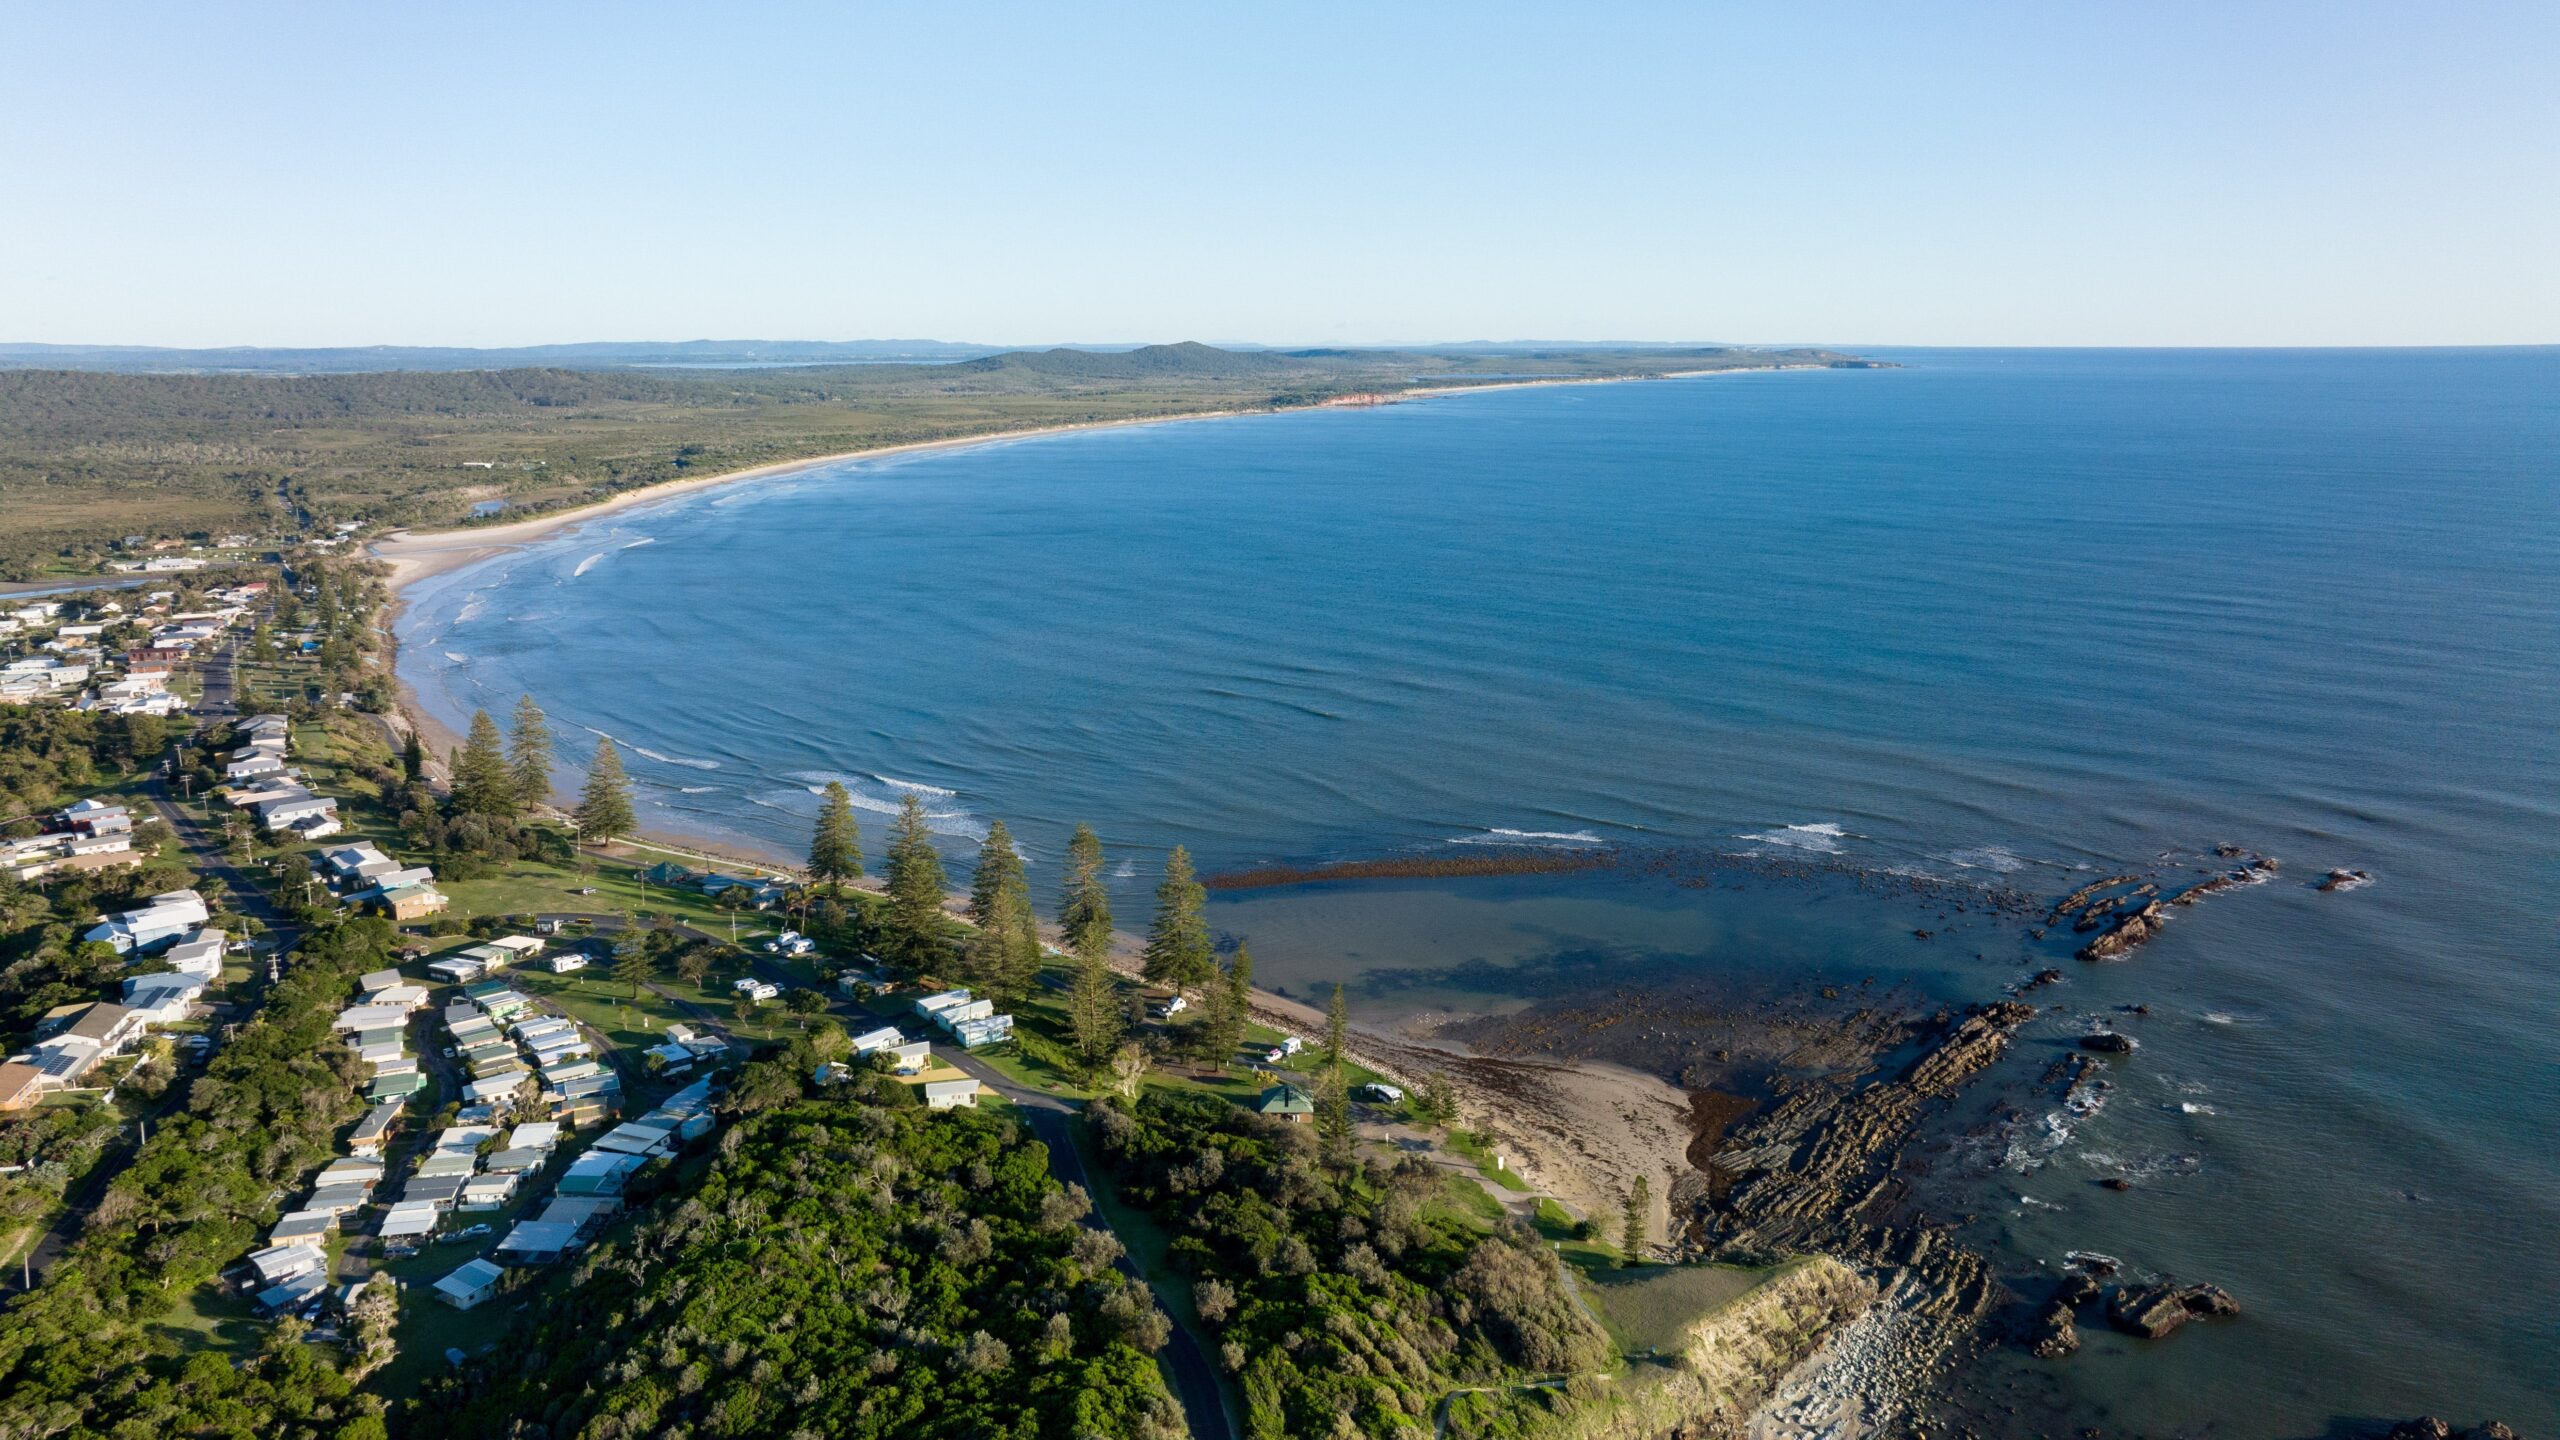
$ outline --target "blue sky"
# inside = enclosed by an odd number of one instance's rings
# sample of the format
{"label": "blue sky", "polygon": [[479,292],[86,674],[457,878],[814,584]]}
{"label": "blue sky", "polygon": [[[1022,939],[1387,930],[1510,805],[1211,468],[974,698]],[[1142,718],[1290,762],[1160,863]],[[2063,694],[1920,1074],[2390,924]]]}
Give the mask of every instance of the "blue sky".
{"label": "blue sky", "polygon": [[0,339],[163,344],[523,343],[594,339],[935,337],[1005,343],[1182,339],[1349,343],[1533,337],[1966,344],[2367,344],[2560,342],[2560,6],[2533,4],[1014,6],[12,6],[0,23],[13,89],[0,121]]}

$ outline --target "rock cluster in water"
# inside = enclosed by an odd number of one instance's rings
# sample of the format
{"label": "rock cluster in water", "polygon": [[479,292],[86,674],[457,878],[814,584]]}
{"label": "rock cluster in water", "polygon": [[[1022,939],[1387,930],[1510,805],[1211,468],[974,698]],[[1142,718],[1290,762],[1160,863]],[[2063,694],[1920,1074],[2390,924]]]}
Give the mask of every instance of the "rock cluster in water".
{"label": "rock cluster in water", "polygon": [[2107,1298],[2107,1318],[2119,1329],[2151,1339],[2162,1339],[2192,1320],[2240,1314],[2239,1304],[2225,1291],[2209,1284],[2183,1284],[2166,1280],[2158,1284],[2119,1287]]}

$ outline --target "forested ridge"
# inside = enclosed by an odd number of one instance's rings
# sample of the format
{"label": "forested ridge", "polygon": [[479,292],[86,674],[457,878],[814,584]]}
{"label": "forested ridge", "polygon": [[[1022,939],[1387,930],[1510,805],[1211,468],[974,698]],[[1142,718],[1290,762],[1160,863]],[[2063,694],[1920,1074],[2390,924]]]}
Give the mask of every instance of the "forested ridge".
{"label": "forested ridge", "polygon": [[985,1438],[1178,1437],[1184,1427],[1148,1353],[1165,1341],[1166,1323],[1143,1285],[1114,1270],[1119,1243],[1081,1223],[1088,1200],[1050,1177],[1043,1147],[997,1113],[897,1108],[868,1097],[794,1103],[747,1118],[723,1136],[697,1188],[679,1187],[630,1230],[583,1258],[495,1356],[426,1395],[405,1432],[454,1440],[568,1440],[663,1434]]}

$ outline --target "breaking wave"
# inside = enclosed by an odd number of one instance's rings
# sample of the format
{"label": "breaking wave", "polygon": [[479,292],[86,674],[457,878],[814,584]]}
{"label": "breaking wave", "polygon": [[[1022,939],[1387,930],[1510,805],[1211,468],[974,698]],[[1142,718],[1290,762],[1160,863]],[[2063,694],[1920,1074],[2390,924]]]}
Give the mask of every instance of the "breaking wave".
{"label": "breaking wave", "polygon": [[1738,835],[1738,839],[1821,854],[1839,854],[1844,850],[1841,841],[1848,836],[1842,825],[1831,822],[1816,822],[1804,824],[1791,824],[1776,830]]}
{"label": "breaking wave", "polygon": [[1587,831],[1559,832],[1526,831],[1495,826],[1478,834],[1450,837],[1446,844],[1534,846],[1572,845],[1597,845],[1605,843],[1601,837]]}
{"label": "breaking wave", "polygon": [[670,756],[645,747],[635,745],[631,747],[636,754],[656,762],[702,770],[715,770],[720,768],[720,761]]}
{"label": "breaking wave", "polygon": [[583,559],[571,572],[571,578],[583,576],[593,567],[605,558],[605,552],[598,552]]}

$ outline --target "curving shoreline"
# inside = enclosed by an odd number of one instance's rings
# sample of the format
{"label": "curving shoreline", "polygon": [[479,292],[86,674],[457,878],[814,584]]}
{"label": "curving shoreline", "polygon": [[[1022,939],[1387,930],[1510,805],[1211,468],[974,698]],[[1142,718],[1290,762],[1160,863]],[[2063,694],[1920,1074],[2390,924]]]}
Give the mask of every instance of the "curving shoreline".
{"label": "curving shoreline", "polygon": [[[392,567],[386,583],[396,603],[402,590],[417,582],[539,541],[601,517],[706,489],[774,478],[844,462],[1077,433],[1218,419],[1248,418],[1341,407],[1353,397],[1336,397],[1304,405],[1250,409],[1230,407],[1114,420],[1013,428],[941,439],[869,447],[650,485],[587,504],[514,522],[436,530],[397,530],[369,544],[367,553]],[[1450,395],[1554,386],[1612,384],[1829,368],[1824,366],[1790,363],[1612,376],[1570,377],[1414,388],[1356,396],[1359,406],[1403,403]]]}

